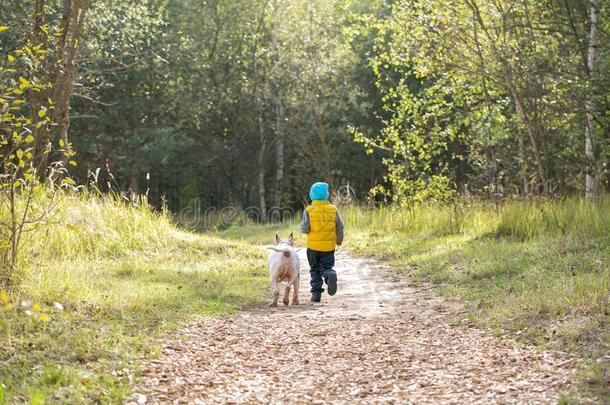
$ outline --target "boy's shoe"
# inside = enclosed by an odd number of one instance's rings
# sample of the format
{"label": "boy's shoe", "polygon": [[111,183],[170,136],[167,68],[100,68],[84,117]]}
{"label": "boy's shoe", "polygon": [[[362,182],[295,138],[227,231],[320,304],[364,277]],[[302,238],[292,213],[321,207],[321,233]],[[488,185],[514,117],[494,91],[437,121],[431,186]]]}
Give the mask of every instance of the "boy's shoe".
{"label": "boy's shoe", "polygon": [[321,295],[322,293],[317,291],[312,293],[311,302],[321,302]]}
{"label": "boy's shoe", "polygon": [[330,274],[327,278],[326,282],[327,284],[327,291],[330,296],[336,295],[335,294],[337,290],[337,275],[335,274]]}

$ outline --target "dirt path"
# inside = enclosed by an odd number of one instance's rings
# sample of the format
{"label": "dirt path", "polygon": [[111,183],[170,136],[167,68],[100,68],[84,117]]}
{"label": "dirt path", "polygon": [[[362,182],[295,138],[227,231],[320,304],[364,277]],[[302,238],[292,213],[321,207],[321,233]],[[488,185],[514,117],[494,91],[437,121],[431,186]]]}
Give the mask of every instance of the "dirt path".
{"label": "dirt path", "polygon": [[140,403],[322,403],[344,404],[364,403],[556,403],[559,393],[568,390],[572,371],[561,366],[563,360],[549,353],[537,353],[533,348],[521,347],[510,341],[491,338],[479,330],[455,325],[454,320],[465,317],[460,307],[436,296],[428,289],[405,286],[391,269],[372,260],[357,258],[342,250],[337,258],[340,291],[333,297],[324,294],[322,304],[309,305],[309,277],[304,256],[302,260],[301,305],[243,312],[231,317],[209,319],[184,331],[180,337],[166,343],[161,357],[146,364],[144,378],[136,392]]}

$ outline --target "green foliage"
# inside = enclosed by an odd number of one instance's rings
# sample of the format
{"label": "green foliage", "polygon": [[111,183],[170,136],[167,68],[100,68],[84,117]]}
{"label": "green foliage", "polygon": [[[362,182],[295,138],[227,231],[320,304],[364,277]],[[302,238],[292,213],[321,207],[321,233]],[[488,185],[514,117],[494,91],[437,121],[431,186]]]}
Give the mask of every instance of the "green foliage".
{"label": "green foliage", "polygon": [[[560,4],[532,1],[518,3],[469,1],[461,2],[403,0],[393,3],[385,13],[363,14],[355,35],[376,37],[370,62],[384,103],[383,108],[391,114],[377,134],[355,129],[356,141],[363,143],[369,152],[379,149],[387,167],[386,179],[390,186],[380,189],[400,203],[427,198],[446,199],[446,189],[464,193],[473,192],[499,199],[509,195],[552,194],[583,190],[585,170],[593,170],[599,176],[608,176],[601,168],[583,170],[584,142],[584,106],[594,104],[600,109],[595,114],[598,127],[594,133],[598,156],[605,156],[608,141],[601,134],[609,128],[603,118],[608,107],[600,97],[610,74],[602,66],[607,66],[608,48],[600,43],[599,56],[600,69],[594,77],[587,71],[586,60],[592,3],[580,2]],[[597,27],[600,38],[608,38],[610,24],[604,19]],[[606,164],[603,157],[596,164]]]}
{"label": "green foliage", "polygon": [[32,103],[33,99],[45,89],[48,88],[48,84],[38,78],[35,74],[42,64],[47,50],[37,45],[29,44],[21,48],[13,49],[3,55],[5,59],[0,62],[0,73],[2,85],[0,89],[0,105],[2,113],[2,124],[0,128],[0,142],[2,165],[2,181],[1,185],[3,189],[9,188],[12,183],[17,189],[23,184],[33,179],[36,175],[35,171],[36,167],[33,157],[34,145],[33,129],[51,125],[51,120],[46,112],[54,108],[52,100],[45,100],[43,104]]}
{"label": "green foliage", "polygon": [[[43,95],[51,88],[50,84],[37,75],[43,68],[48,51],[44,46],[29,42],[22,47],[6,51],[0,63],[0,111],[1,115],[0,132],[0,279],[0,288],[9,288],[19,284],[21,249],[26,235],[46,220],[53,206],[56,187],[75,185],[74,181],[64,175],[63,162],[51,159],[51,153],[61,149],[66,158],[73,156],[69,145],[64,145],[62,140],[57,146],[41,144],[35,136],[37,130],[53,126],[52,111],[56,108],[53,101]],[[40,183],[41,176],[50,187],[46,188]]]}
{"label": "green foliage", "polygon": [[[15,28],[2,31],[0,42],[6,49],[28,47],[48,50],[48,56],[32,77],[52,85],[30,113],[36,121],[48,115],[55,125],[33,131],[36,145],[62,140],[62,158],[82,183],[97,166],[110,169],[101,183],[136,194],[146,194],[153,205],[168,204],[175,212],[199,199],[203,206],[259,206],[265,202],[300,208],[304,188],[315,179],[325,179],[337,186],[349,183],[361,199],[372,189],[371,198],[409,204],[425,200],[451,201],[459,194],[477,194],[497,201],[510,196],[561,195],[581,192],[585,175],[594,175],[602,190],[608,183],[608,105],[609,29],[606,3],[598,4],[601,17],[597,28],[599,46],[589,47],[593,2],[527,2],[363,1],[264,1],[218,0],[208,2],[131,0],[63,3],[41,0],[4,7],[8,20],[16,21]],[[590,131],[594,156],[584,157],[584,138]],[[589,48],[598,50],[595,69],[587,66]],[[586,110],[593,119],[592,129],[584,133]],[[38,109],[51,93],[55,106]],[[72,142],[80,154],[78,167],[73,159]],[[68,126],[76,136],[68,138]]]}
{"label": "green foliage", "polygon": [[[70,125],[79,136],[74,139],[82,164],[73,170],[83,182],[89,170],[108,165],[120,190],[144,194],[147,190],[150,203],[160,206],[164,197],[174,212],[186,207],[198,198],[203,205],[248,207],[258,203],[260,191],[255,187],[258,172],[265,172],[264,193],[268,200],[277,201],[276,191],[286,206],[300,206],[302,189],[317,178],[324,177],[339,183],[347,180],[363,194],[368,190],[370,183],[381,171],[381,165],[354,144],[346,129],[348,123],[367,121],[367,105],[378,97],[364,89],[373,82],[362,48],[358,56],[344,44],[342,31],[348,24],[341,1],[290,2],[214,1],[205,3],[190,1],[153,2],[133,0],[119,5],[120,13],[104,1],[93,4],[88,16],[80,64],[83,80],[73,100],[74,118]],[[283,158],[277,157],[280,146],[278,139],[282,139]],[[358,159],[367,159],[368,165],[360,165]],[[258,162],[261,149],[264,163]]]}

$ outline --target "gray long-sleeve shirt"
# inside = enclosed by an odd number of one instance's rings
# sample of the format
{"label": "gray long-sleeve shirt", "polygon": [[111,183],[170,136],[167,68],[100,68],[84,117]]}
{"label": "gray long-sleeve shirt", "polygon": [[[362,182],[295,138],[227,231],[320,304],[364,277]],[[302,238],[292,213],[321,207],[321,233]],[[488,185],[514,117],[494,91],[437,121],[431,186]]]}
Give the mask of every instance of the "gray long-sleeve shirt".
{"label": "gray long-sleeve shirt", "polygon": [[[343,241],[344,235],[344,225],[341,217],[338,211],[336,213],[336,244],[341,245]],[[301,232],[307,234],[310,230],[310,221],[309,214],[305,208],[303,215],[302,221],[300,227]]]}

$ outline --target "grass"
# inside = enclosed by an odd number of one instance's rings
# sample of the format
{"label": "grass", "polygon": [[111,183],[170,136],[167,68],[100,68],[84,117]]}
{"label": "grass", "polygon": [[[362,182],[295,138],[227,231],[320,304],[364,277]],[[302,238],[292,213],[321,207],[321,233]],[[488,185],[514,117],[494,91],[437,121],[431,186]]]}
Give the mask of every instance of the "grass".
{"label": "grass", "polygon": [[264,245],[273,244],[277,233],[281,238],[285,239],[292,233],[299,246],[304,246],[306,242],[306,237],[299,232],[300,217],[297,219],[291,219],[274,224],[263,224],[259,225],[253,224],[248,224],[230,227],[223,231],[212,233],[220,237],[226,239],[257,245]]}
{"label": "grass", "polygon": [[[276,231],[283,237],[294,231],[300,246],[305,240],[298,232],[298,218],[279,224],[237,226],[203,235],[178,230],[168,215],[152,213],[145,205],[128,205],[109,197],[65,196],[52,223],[42,227],[24,250],[21,288],[0,296],[0,403],[122,403],[130,391],[130,384],[138,375],[137,358],[158,354],[157,339],[202,316],[226,313],[262,302],[267,286],[262,250],[252,244],[272,243]],[[559,202],[547,201],[509,202],[500,208],[486,204],[432,205],[397,209],[344,207],[341,211],[346,227],[346,246],[357,253],[384,258],[414,281],[433,281],[441,294],[463,300],[469,308],[469,321],[495,335],[506,335],[543,347],[566,351],[586,359],[581,380],[603,400],[607,399],[610,372],[607,355],[610,351],[610,200],[593,205],[577,200]]]}
{"label": "grass", "polygon": [[417,281],[428,281],[438,284],[441,294],[467,302],[470,321],[498,336],[510,336],[542,347],[569,352],[584,359],[582,376],[583,388],[607,400],[610,390],[610,361],[606,356],[610,351],[610,202],[606,200],[594,205],[579,200],[510,202],[500,208],[483,204],[452,206],[432,206],[398,210],[384,209],[369,211],[350,209],[345,211],[344,220],[354,231],[348,244],[356,253],[383,256],[400,271]]}
{"label": "grass", "polygon": [[[415,282],[423,281],[436,283],[441,294],[464,301],[469,309],[468,321],[498,336],[511,336],[523,342],[570,353],[584,359],[582,376],[583,386],[604,400],[609,400],[610,380],[610,307],[610,199],[591,204],[575,199],[563,201],[511,201],[499,207],[484,203],[418,206],[409,208],[378,208],[373,210],[346,206],[340,210],[346,226],[346,247],[359,254],[381,257]],[[276,228],[285,233],[297,229],[298,220],[275,226],[251,226],[229,229],[221,233],[225,237],[259,243],[271,241]]]}
{"label": "grass", "polygon": [[232,312],[245,306],[261,304],[266,290],[267,282],[262,250],[251,245],[178,230],[167,215],[153,213],[144,205],[127,205],[109,197],[99,198],[83,197],[64,197],[53,225],[45,226],[28,245],[21,275],[23,282],[19,289],[3,296],[4,304],[0,306],[0,403],[121,403],[130,392],[130,384],[138,374],[137,359],[158,354],[157,339],[200,317]]}

